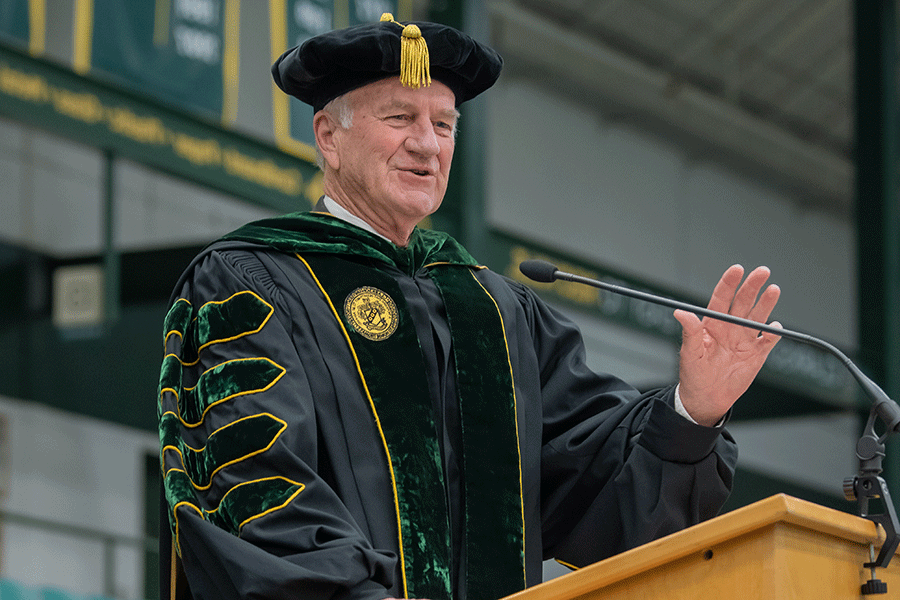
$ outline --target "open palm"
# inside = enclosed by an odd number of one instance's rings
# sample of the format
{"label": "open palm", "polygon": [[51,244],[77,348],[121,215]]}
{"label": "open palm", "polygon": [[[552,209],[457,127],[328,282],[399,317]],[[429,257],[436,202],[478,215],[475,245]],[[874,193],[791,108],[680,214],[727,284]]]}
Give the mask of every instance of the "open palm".
{"label": "open palm", "polygon": [[[769,353],[780,338],[776,334],[765,333],[706,317],[702,319],[687,311],[677,310],[674,317],[682,324],[683,336],[680,358],[679,381],[679,394],[686,411],[700,424],[712,425],[718,422],[750,385],[763,365]],[[765,323],[778,301],[780,290],[777,285],[770,285],[759,295],[770,274],[768,267],[759,267],[753,270],[741,285],[744,269],[739,265],[734,265],[725,272],[715,287],[708,306],[710,310],[727,313],[737,317]],[[773,326],[780,326],[776,321]]]}

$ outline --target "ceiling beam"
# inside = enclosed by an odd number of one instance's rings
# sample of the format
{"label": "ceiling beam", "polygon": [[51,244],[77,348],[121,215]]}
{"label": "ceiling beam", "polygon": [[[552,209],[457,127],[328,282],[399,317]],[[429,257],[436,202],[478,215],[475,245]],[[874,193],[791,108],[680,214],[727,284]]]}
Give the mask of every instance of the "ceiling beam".
{"label": "ceiling beam", "polygon": [[719,154],[723,151],[755,172],[763,171],[772,175],[775,180],[801,193],[800,202],[849,216],[852,201],[854,169],[849,158],[804,140],[772,122],[760,118],[725,100],[687,82],[680,81],[669,72],[652,67],[581,34],[574,32],[506,0],[499,0],[488,5],[492,28],[492,44],[511,62],[516,61],[520,66],[516,71],[521,72],[529,68],[544,74],[553,73],[557,80],[586,91],[596,99],[598,105],[616,105],[618,114],[627,111],[636,119],[643,121],[649,118],[708,144],[711,153]]}

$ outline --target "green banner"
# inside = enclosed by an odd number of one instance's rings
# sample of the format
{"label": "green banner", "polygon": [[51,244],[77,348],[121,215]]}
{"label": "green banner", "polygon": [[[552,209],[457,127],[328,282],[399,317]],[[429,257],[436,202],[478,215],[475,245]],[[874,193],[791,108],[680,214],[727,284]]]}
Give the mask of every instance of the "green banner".
{"label": "green banner", "polygon": [[[346,26],[379,21],[382,14],[386,12],[392,13],[397,20],[408,20],[411,14],[411,0],[269,0],[272,26],[272,52],[273,62],[287,50],[318,34]],[[274,130],[279,147],[309,161],[315,161],[314,138],[312,128],[313,108],[296,100],[292,100],[273,84]]]}
{"label": "green banner", "polygon": [[0,3],[0,39],[13,42],[22,45],[27,45],[30,33],[28,14],[28,0],[2,0]]}
{"label": "green banner", "polygon": [[45,0],[0,0],[0,42],[5,42],[27,49],[33,54],[41,54],[44,49],[44,40]]}
{"label": "green banner", "polygon": [[[681,327],[672,314],[673,309],[573,282],[536,283],[519,272],[519,265],[523,260],[536,259],[549,261],[565,272],[671,298],[705,307],[708,301],[681,297],[671,291],[652,287],[630,278],[509,235],[495,231],[491,233],[491,253],[488,264],[497,271],[532,288],[546,299],[575,308],[602,319],[612,321],[639,331],[678,342],[681,337]],[[809,395],[836,406],[855,406],[857,389],[855,381],[839,359],[816,347],[784,338],[774,348],[760,374],[760,378],[781,388]]]}
{"label": "green banner", "polygon": [[75,55],[73,63],[77,72],[91,74],[157,99],[172,106],[229,124],[234,121],[238,76],[238,37],[240,0],[159,0],[136,2],[123,2],[119,0],[76,0],[75,39]]}
{"label": "green banner", "polygon": [[321,195],[321,176],[316,167],[269,145],[196,119],[138,96],[76,74],[69,70],[14,50],[0,47],[0,113],[13,119],[117,154],[158,169],[272,209],[285,212],[306,208]]}

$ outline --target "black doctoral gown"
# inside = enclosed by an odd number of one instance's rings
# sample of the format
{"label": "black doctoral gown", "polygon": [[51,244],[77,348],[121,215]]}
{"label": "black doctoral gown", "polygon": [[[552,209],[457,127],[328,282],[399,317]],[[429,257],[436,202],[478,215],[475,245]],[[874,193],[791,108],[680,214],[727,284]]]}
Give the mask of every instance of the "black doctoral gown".
{"label": "black doctoral gown", "polygon": [[540,582],[543,559],[553,558],[577,568],[715,516],[730,491],[737,448],[725,429],[696,426],[673,410],[673,386],[642,394],[612,376],[589,371],[577,327],[541,301],[529,288],[482,267],[447,235],[418,229],[404,249],[326,214],[298,213],[250,224],[210,246],[194,260],[176,286],[165,324],[165,352],[159,388],[160,440],[168,522],[162,528],[164,559],[174,547],[195,599],[379,599],[387,596],[466,600],[498,598]]}

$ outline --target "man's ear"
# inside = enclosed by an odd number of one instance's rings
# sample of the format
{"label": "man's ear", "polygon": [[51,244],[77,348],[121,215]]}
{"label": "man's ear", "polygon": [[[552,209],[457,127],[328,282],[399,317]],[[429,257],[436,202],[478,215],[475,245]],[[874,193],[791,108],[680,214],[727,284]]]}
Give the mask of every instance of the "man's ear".
{"label": "man's ear", "polygon": [[314,115],[313,125],[315,138],[317,146],[327,166],[334,170],[339,168],[339,160],[338,145],[335,135],[340,126],[336,118],[325,110],[321,110]]}

